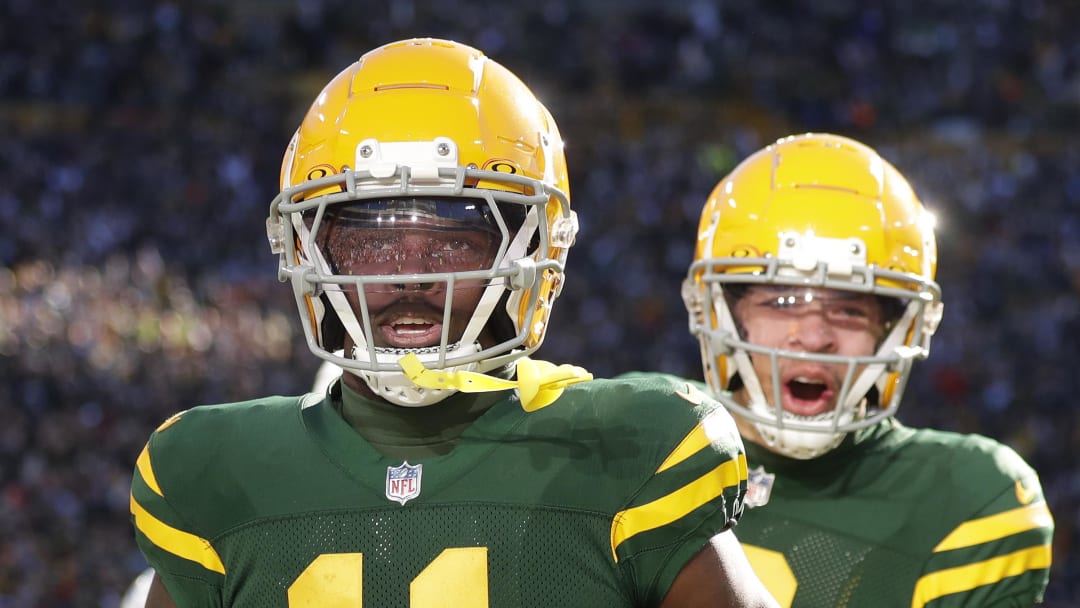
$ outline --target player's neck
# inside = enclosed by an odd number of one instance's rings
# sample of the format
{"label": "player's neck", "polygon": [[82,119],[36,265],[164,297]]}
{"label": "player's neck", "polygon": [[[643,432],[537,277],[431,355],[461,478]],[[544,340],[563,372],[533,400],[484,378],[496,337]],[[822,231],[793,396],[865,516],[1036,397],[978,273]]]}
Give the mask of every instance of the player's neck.
{"label": "player's neck", "polygon": [[438,403],[423,407],[404,407],[395,405],[381,399],[373,399],[369,391],[362,393],[345,384],[341,391],[340,401],[335,404],[342,417],[362,436],[378,450],[388,455],[396,456],[411,455],[439,455],[449,453],[453,448],[457,439],[473,422],[506,396],[506,392],[471,394],[457,393]]}

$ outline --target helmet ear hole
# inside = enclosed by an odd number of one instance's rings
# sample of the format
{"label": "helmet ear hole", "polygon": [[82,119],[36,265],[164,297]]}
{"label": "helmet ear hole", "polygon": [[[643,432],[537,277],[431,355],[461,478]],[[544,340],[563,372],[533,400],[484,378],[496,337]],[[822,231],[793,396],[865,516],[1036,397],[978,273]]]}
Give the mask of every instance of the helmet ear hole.
{"label": "helmet ear hole", "polygon": [[[866,404],[869,410],[880,409],[883,402],[881,394],[877,386],[873,386],[866,392]],[[885,390],[891,394],[891,388],[892,382],[889,382]]]}
{"label": "helmet ear hole", "polygon": [[743,382],[741,377],[737,371],[732,376],[728,383],[727,390],[733,393],[737,392],[743,388]]}
{"label": "helmet ear hole", "polygon": [[320,296],[325,310],[320,329],[322,337],[322,346],[326,351],[335,352],[344,349],[344,345],[345,329],[330,303],[325,294]]}
{"label": "helmet ear hole", "polygon": [[491,335],[497,342],[501,342],[513,339],[517,333],[517,331],[510,316],[505,312],[511,292],[505,291],[501,296],[491,316],[487,322],[487,327],[491,333]]}

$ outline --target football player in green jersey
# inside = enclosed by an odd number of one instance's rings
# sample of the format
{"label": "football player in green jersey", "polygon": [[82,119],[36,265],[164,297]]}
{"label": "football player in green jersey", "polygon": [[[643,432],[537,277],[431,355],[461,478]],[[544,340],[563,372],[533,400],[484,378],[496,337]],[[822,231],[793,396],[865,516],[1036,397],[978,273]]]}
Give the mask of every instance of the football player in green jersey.
{"label": "football player in green jersey", "polygon": [[553,303],[562,288],[565,257],[578,227],[570,203],[562,141],[552,117],[520,80],[473,48],[447,41],[417,38],[376,48],[335,77],[318,96],[284,154],[280,194],[272,201],[267,233],[280,262],[280,277],[292,287],[311,352],[346,371],[325,393],[191,408],[157,428],[137,461],[130,500],[137,542],[156,573],[146,604],[153,606],[479,608],[775,606],[730,530],[741,514],[746,479],[745,454],[734,421],[723,407],[686,383],[659,378],[641,381],[593,380],[583,369],[529,359],[542,342]]}
{"label": "football player in green jersey", "polygon": [[936,250],[933,220],[901,173],[867,146],[847,138],[825,134],[804,134],[781,139],[746,159],[715,187],[702,211],[694,260],[683,287],[692,333],[699,338],[705,378],[713,393],[734,415],[746,445],[750,472],[745,514],[737,530],[755,569],[783,607],[1027,607],[1040,601],[1048,581],[1053,525],[1036,473],[1012,449],[984,437],[904,427],[895,417],[914,360],[925,358],[942,313],[941,291],[935,282]]}

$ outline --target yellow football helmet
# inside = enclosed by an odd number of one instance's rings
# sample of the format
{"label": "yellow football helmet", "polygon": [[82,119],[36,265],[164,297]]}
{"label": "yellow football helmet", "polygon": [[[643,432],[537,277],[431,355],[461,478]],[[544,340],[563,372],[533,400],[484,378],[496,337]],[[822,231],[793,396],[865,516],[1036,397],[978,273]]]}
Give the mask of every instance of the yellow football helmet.
{"label": "yellow football helmet", "polygon": [[[535,351],[543,341],[551,308],[561,289],[566,256],[577,231],[577,216],[570,208],[568,177],[561,136],[550,113],[515,75],[474,48],[442,39],[412,39],[389,44],[368,52],[330,81],[311,106],[283,156],[279,193],[272,202],[266,228],[273,252],[280,254],[279,279],[291,282],[310,350],[319,357],[363,378],[375,393],[399,405],[425,405],[443,400],[451,391],[416,387],[402,373],[397,361],[413,351],[429,369],[489,372]],[[457,245],[450,241],[439,251],[418,248],[377,274],[351,274],[329,253],[325,232],[332,219],[360,223],[417,220],[427,221],[432,234],[449,226],[482,226],[491,244],[488,257],[480,260],[447,259]],[[450,319],[454,290],[465,282],[483,282],[483,293],[459,337],[442,330],[439,345],[411,349],[376,346],[366,293],[406,285],[440,285],[447,295],[443,319]],[[370,242],[358,240],[341,251],[379,259]],[[498,344],[481,345],[479,335],[486,330],[495,334]],[[349,292],[360,294],[358,306],[349,303]],[[344,353],[346,335],[353,348]]]}
{"label": "yellow football helmet", "polygon": [[[714,393],[732,411],[754,426],[768,448],[794,458],[814,458],[836,447],[848,433],[895,414],[914,359],[925,358],[942,313],[941,290],[935,282],[936,254],[933,220],[902,175],[871,148],[842,136],[812,133],[782,138],[746,159],[716,185],[702,210],[694,259],[683,286],[683,296],[690,314],[690,331],[699,338],[705,376]],[[900,305],[874,356],[852,357],[768,348],[745,341],[733,316],[731,299],[741,285],[766,284],[850,290],[885,297]],[[796,416],[782,408],[777,360],[783,357],[846,365],[847,372],[834,410],[818,416]],[[772,357],[773,387],[762,387],[753,370],[750,354]],[[745,387],[750,402],[744,405],[733,398],[734,389]]]}

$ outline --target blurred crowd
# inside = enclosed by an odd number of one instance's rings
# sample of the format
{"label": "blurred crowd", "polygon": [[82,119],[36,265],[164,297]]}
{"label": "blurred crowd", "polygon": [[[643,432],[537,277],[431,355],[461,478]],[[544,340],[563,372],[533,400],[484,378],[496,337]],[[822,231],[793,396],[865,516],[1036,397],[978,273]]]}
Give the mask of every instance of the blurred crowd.
{"label": "blurred crowd", "polygon": [[918,365],[899,418],[909,423],[990,435],[1012,445],[1039,470],[1058,528],[1048,607],[1080,606],[1080,557],[1073,557],[1080,517],[1080,407],[1071,402],[1080,386],[1080,142],[1080,5],[1049,0],[900,3],[883,0],[685,1],[547,0],[523,5],[456,0],[347,3],[343,0],[238,0],[230,3],[109,0],[72,6],[52,0],[6,0],[0,8],[0,361],[0,607],[116,606],[124,589],[144,567],[127,518],[132,465],[150,431],[171,413],[197,404],[303,392],[319,363],[306,350],[292,298],[278,278],[262,228],[286,142],[321,85],[366,49],[400,38],[427,34],[472,43],[522,76],[553,111],[567,141],[573,201],[583,224],[542,357],[586,366],[598,376],[650,368],[700,378],[700,363],[678,290],[691,256],[698,214],[714,182],[746,155],[783,134],[812,130],[835,131],[870,143],[909,177],[938,220],[945,317],[928,360]]}

